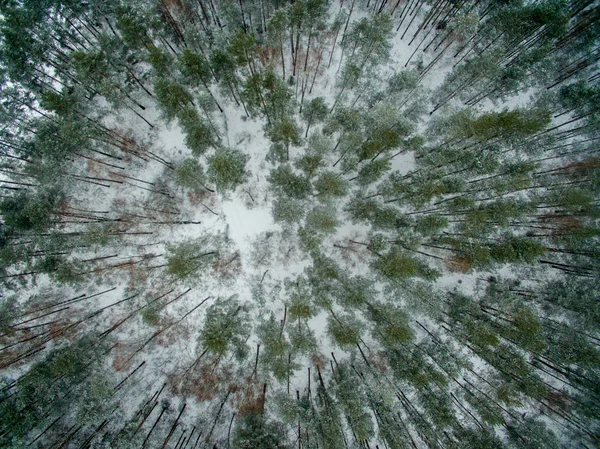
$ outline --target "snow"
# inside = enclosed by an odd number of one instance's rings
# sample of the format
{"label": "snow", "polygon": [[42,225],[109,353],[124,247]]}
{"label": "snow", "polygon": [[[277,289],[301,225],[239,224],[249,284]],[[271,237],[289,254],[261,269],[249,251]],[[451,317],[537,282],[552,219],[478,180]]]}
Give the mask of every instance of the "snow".
{"label": "snow", "polygon": [[414,152],[410,152],[403,153],[391,159],[392,171],[397,171],[402,174],[406,174],[413,170],[415,166]]}
{"label": "snow", "polygon": [[[123,378],[143,360],[146,364],[131,381],[137,390],[130,395],[136,399],[122,405],[127,413],[133,414],[143,397],[158,389],[175,369],[188,365],[197,355],[198,340],[207,309],[217,299],[239,294],[240,302],[254,306],[249,312],[252,323],[270,313],[282,319],[286,300],[282,291],[262,305],[254,304],[252,293],[257,278],[264,277],[264,290],[280,288],[284,279],[299,276],[312,263],[309,256],[298,253],[296,231],[283,228],[273,220],[270,212],[272,196],[268,188],[267,176],[272,166],[263,159],[271,144],[264,134],[265,119],[247,119],[242,110],[215,93],[224,110],[223,114],[214,113],[215,122],[220,129],[223,145],[241,151],[249,156],[247,167],[250,178],[234,192],[206,196],[194,202],[186,192],[174,186],[171,172],[156,161],[123,160],[127,174],[151,182],[163,180],[172,188],[173,197],[165,200],[166,207],[179,208],[177,215],[160,215],[159,221],[189,220],[192,224],[157,225],[147,221],[132,225],[132,230],[154,232],[151,237],[127,237],[120,248],[119,261],[126,261],[146,252],[160,255],[149,265],[157,267],[166,263],[167,248],[206,235],[224,232],[230,239],[232,253],[239,251],[241,264],[233,279],[223,279],[212,273],[180,282],[169,277],[159,270],[148,270],[148,279],[137,284],[126,274],[99,280],[95,286],[64,288],[70,297],[85,291],[91,294],[104,290],[104,283],[118,286],[115,290],[95,298],[93,304],[83,301],[69,309],[69,315],[84,314],[116,302],[146,285],[161,292],[173,288],[174,292],[166,298],[172,299],[190,285],[190,293],[161,311],[161,323],[157,328],[145,324],[137,316],[113,334],[113,338],[133,351],[162,326],[181,317],[206,297],[211,297],[204,305],[187,318],[177,330],[179,337],[152,342],[117,378]],[[125,111],[105,119],[105,125],[123,127],[152,150],[175,164],[192,155],[185,145],[185,136],[177,123],[163,124],[156,108],[149,107],[142,114],[157,125],[153,130],[131,112]],[[157,216],[141,208],[150,198],[150,193],[132,186],[105,187],[77,185],[78,206],[111,211],[110,218],[129,213]],[[347,275],[364,275],[368,252],[347,255],[333,246],[337,241],[347,245],[349,239],[363,241],[368,239],[370,228],[345,221],[332,236],[327,236],[321,251],[336,260]],[[321,310],[307,322],[319,344],[318,352],[327,360],[333,351],[339,361],[351,355],[341,350],[329,338],[326,331],[329,311]],[[418,42],[409,47],[407,39],[399,39],[402,30],[392,39],[391,60],[374,78],[373,86],[384,86],[388,75],[399,67],[403,68]],[[435,286],[443,291],[459,291],[468,295],[477,295],[477,279],[484,274],[474,271],[465,274],[448,272],[439,264],[444,273]],[[305,101],[322,95],[330,106],[335,100],[338,90],[332,86],[338,67],[340,53],[338,45],[331,66],[317,80],[313,92]],[[450,51],[421,82],[430,89],[438,88],[451,70],[452,58]],[[137,298],[122,309],[107,309],[93,324],[100,329],[107,329],[128,311],[142,304],[142,298]],[[415,168],[414,153],[409,151],[395,156],[391,161],[392,169],[406,175]],[[302,366],[291,380],[291,389],[302,391],[307,387],[306,368],[315,362],[308,355],[300,359]],[[253,259],[256,245],[273,245],[267,266],[258,266]],[[528,92],[510,99],[502,105],[511,108],[523,106],[531,99]],[[110,249],[98,250],[79,250],[76,256],[82,259],[109,255]],[[187,400],[192,413],[201,416],[212,403]],[[47,276],[41,276],[32,291],[42,291],[52,285]],[[414,315],[430,330],[439,325],[427,317]],[[256,335],[252,333],[247,342],[251,354],[258,341]],[[476,370],[486,366],[480,358],[470,355]],[[6,371],[15,378],[26,369],[27,365]],[[290,149],[292,160],[304,152],[304,146]],[[501,276],[514,277],[508,266],[496,270]],[[478,106],[481,111],[496,108],[487,100]],[[419,131],[425,130],[429,118],[427,114],[418,126]],[[414,326],[418,339],[428,338],[423,330]],[[354,20],[367,15],[355,9]],[[285,51],[286,66],[291,67],[289,51]],[[342,200],[331,205],[341,213]],[[272,242],[266,242],[266,232],[273,232]],[[135,242],[151,245],[140,251]],[[319,124],[310,129],[318,133]],[[380,296],[384,288],[377,284]],[[432,55],[425,55],[425,65]],[[417,22],[406,36],[415,30]],[[214,211],[216,215],[208,211],[203,205]],[[408,68],[417,62],[415,57]],[[82,162],[79,169],[86,170]]]}
{"label": "snow", "polygon": [[259,233],[279,230],[273,221],[272,217],[269,210],[265,208],[261,208],[249,209],[239,202],[229,201],[225,201],[221,207],[225,216],[225,220],[229,227],[229,234],[239,248],[243,249]]}
{"label": "snow", "polygon": [[172,123],[167,126],[161,127],[157,134],[157,140],[163,144],[165,148],[167,154],[181,154],[182,150],[186,148],[184,143],[185,137],[179,125],[175,123]]}

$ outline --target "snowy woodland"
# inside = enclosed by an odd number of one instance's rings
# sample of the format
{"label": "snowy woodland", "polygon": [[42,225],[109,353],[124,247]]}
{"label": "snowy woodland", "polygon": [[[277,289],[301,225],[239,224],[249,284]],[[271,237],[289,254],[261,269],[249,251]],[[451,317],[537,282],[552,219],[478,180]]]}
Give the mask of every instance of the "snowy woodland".
{"label": "snowy woodland", "polygon": [[3,0],[0,9],[0,448],[45,449],[544,449],[600,447],[600,154],[600,2],[587,0]]}

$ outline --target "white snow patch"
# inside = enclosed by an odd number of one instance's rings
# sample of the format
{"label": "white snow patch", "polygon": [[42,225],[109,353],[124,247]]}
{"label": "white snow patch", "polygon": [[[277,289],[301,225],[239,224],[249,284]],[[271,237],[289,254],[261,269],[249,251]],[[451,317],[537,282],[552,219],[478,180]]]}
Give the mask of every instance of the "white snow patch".
{"label": "white snow patch", "polygon": [[415,165],[414,152],[406,152],[399,155],[391,159],[392,171],[396,171],[402,174],[406,174],[414,169]]}
{"label": "white snow patch", "polygon": [[261,233],[267,231],[279,229],[274,223],[269,210],[264,208],[247,209],[240,201],[233,200],[222,203],[222,210],[229,228],[229,235],[241,251],[248,250],[251,240]]}
{"label": "white snow patch", "polygon": [[167,146],[172,147],[176,149],[186,148],[184,140],[185,136],[179,125],[173,123],[158,132],[158,140]]}

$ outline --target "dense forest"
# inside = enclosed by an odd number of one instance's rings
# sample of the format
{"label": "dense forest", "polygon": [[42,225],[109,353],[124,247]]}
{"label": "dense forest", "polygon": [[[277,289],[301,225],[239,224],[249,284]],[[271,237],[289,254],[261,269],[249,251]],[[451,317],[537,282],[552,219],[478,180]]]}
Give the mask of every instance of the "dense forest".
{"label": "dense forest", "polygon": [[6,0],[0,3],[0,447],[62,449],[400,449],[600,448],[600,146],[600,2],[589,0]]}

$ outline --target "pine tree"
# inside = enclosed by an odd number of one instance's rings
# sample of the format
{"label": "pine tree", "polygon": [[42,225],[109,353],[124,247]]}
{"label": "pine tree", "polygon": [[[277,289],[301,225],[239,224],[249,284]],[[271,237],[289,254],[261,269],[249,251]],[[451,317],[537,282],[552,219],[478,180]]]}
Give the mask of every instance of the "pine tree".
{"label": "pine tree", "polygon": [[247,156],[237,150],[223,149],[217,151],[214,155],[210,156],[207,161],[208,166],[207,175],[208,180],[215,185],[218,191],[226,191],[234,188],[238,185],[243,183],[248,175],[245,166],[247,160]]}
{"label": "pine tree", "polygon": [[207,310],[204,322],[203,329],[199,342],[203,347],[216,356],[221,357],[232,351],[241,359],[245,358],[247,351],[244,337],[247,320],[247,314],[243,307],[239,305],[235,296],[224,300],[218,300],[211,305]]}

